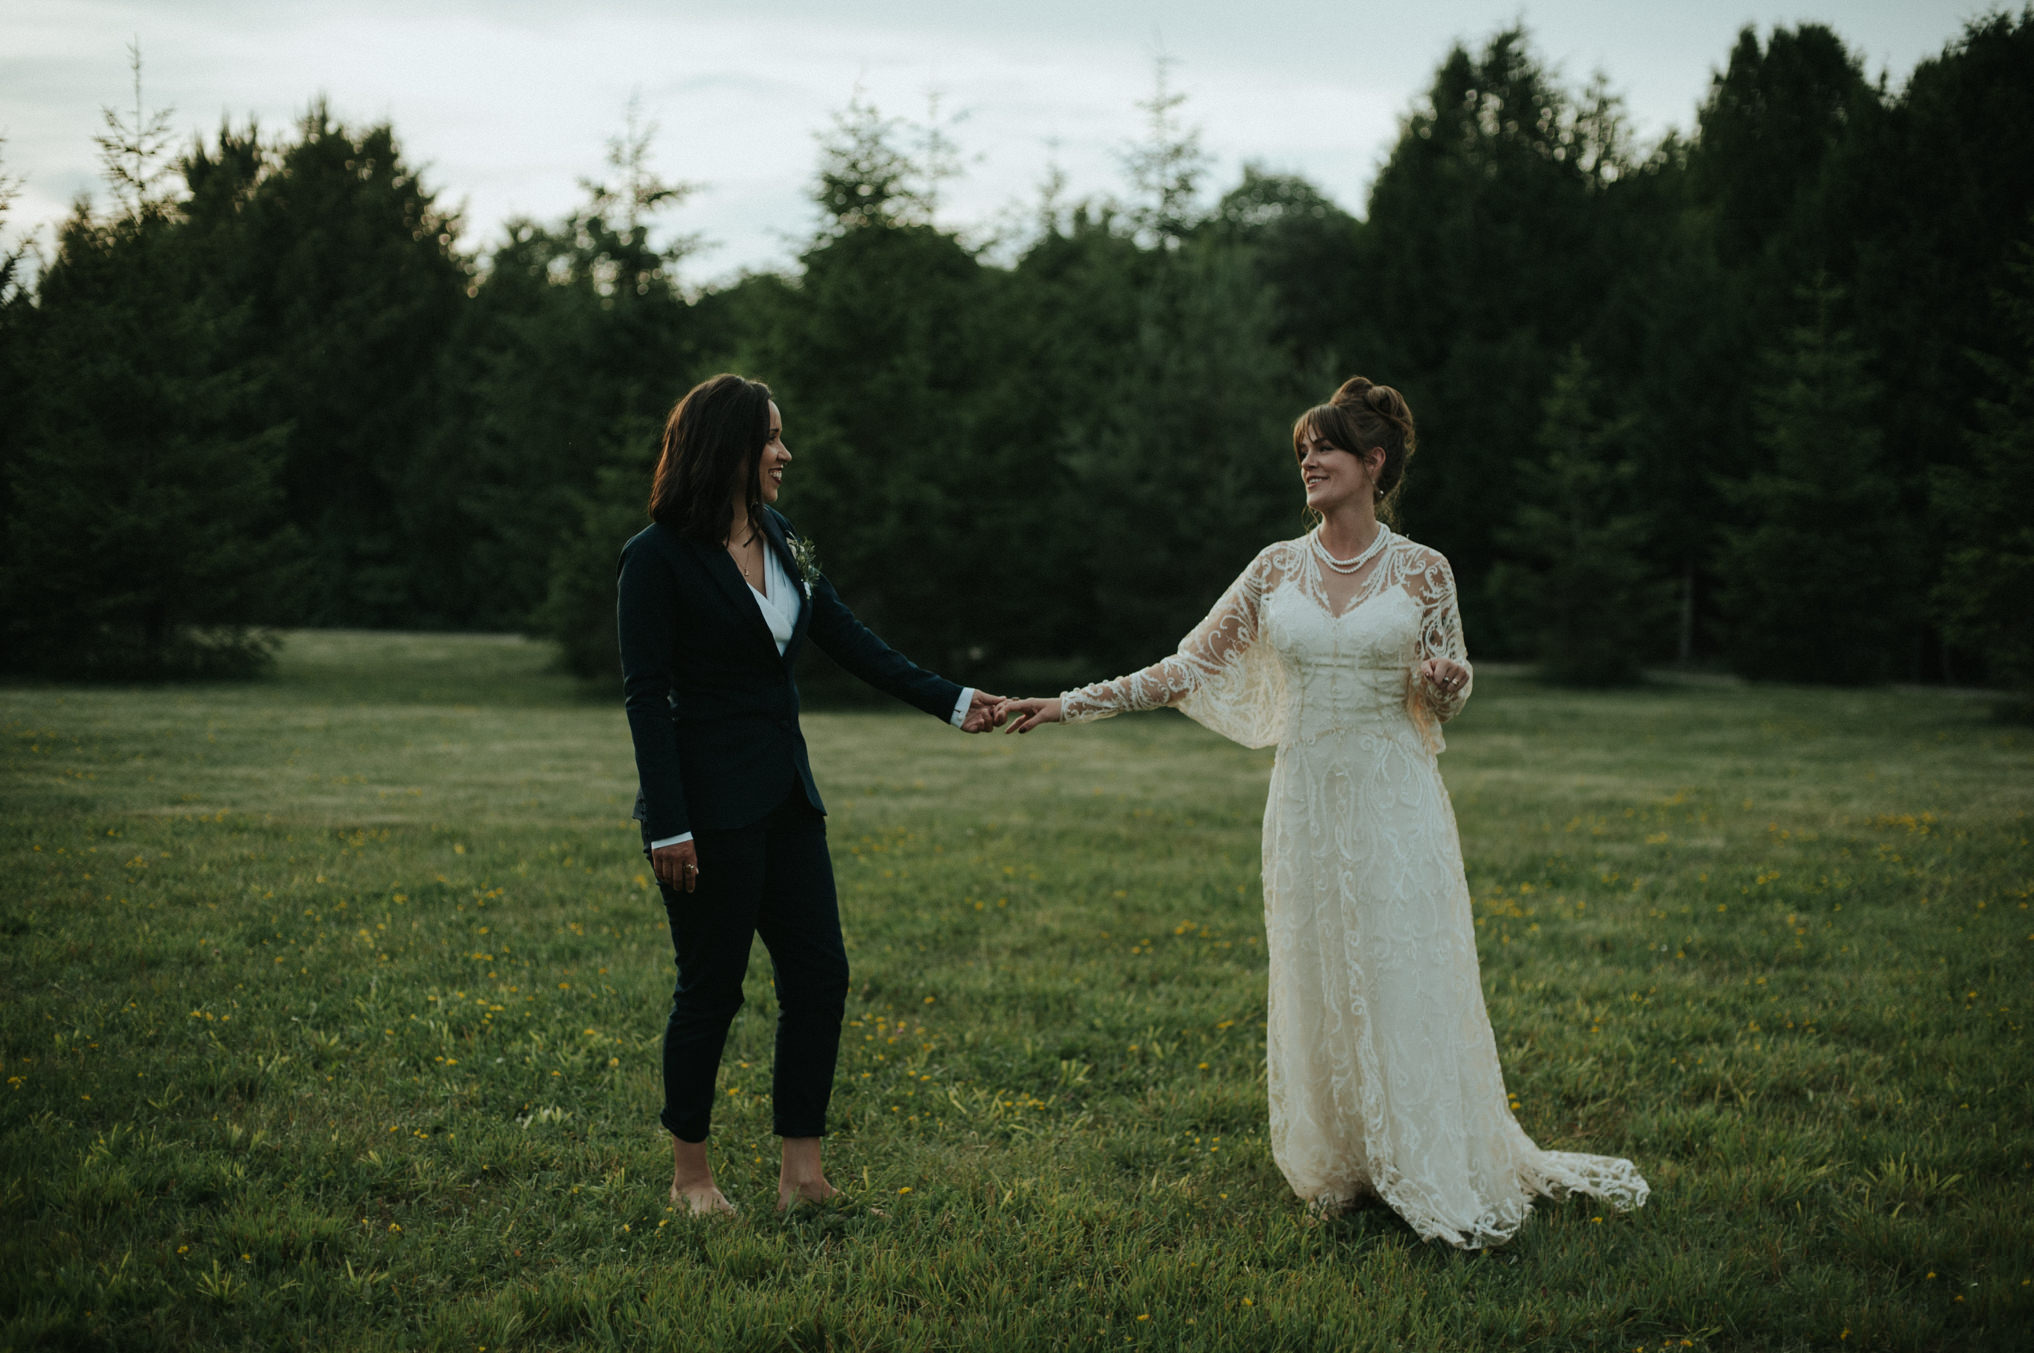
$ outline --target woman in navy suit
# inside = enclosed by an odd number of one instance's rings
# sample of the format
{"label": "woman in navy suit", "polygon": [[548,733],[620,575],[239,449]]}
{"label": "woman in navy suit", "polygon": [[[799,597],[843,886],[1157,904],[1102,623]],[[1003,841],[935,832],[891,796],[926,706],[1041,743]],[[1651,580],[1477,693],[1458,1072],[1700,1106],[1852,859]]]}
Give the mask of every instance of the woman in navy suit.
{"label": "woman in navy suit", "polygon": [[781,415],[764,384],[724,373],[693,387],[668,415],[649,505],[652,524],[624,545],[619,568],[618,624],[626,707],[641,784],[635,814],[666,906],[679,974],[663,1047],[665,1100],[660,1122],[674,1135],[673,1200],[700,1214],[735,1210],[715,1185],[706,1150],[716,1074],[728,1027],[740,1006],[752,935],[760,934],[773,962],[779,1005],[773,1088],[773,1130],[783,1139],[778,1207],[831,1197],[820,1154],[849,977],[824,829],[824,807],[808,763],[792,669],[805,642],[814,642],[842,667],[884,692],[968,731],[984,731],[997,697],[967,689],[915,666],[856,620],[827,579],[802,566],[793,528],[772,506],[792,455],[783,443]]}

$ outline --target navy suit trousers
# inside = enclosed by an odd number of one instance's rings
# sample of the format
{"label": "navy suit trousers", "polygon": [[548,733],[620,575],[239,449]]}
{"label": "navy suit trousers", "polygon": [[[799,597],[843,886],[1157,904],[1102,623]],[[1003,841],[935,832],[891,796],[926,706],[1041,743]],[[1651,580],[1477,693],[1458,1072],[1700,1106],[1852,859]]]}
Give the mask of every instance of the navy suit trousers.
{"label": "navy suit trousers", "polygon": [[663,1047],[665,1102],[659,1121],[674,1135],[691,1143],[708,1136],[718,1068],[728,1029],[742,1002],[752,936],[760,935],[772,962],[779,1010],[773,1079],[773,1129],[780,1137],[824,1136],[849,977],[823,818],[797,786],[766,819],[743,828],[695,832],[700,875],[693,893],[661,887],[675,953],[677,983]]}

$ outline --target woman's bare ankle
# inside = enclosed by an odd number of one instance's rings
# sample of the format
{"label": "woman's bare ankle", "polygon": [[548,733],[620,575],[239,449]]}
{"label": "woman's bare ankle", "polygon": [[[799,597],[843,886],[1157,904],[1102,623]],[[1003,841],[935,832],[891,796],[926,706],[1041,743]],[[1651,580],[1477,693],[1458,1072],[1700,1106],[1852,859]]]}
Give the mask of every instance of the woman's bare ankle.
{"label": "woman's bare ankle", "polygon": [[821,1202],[838,1195],[840,1191],[826,1180],[821,1160],[820,1137],[806,1138],[784,1138],[780,1171],[778,1208],[782,1210],[800,1202]]}
{"label": "woman's bare ankle", "polygon": [[674,1172],[670,1195],[673,1206],[683,1205],[694,1215],[720,1213],[733,1214],[737,1211],[716,1185],[704,1142],[689,1143],[673,1136]]}

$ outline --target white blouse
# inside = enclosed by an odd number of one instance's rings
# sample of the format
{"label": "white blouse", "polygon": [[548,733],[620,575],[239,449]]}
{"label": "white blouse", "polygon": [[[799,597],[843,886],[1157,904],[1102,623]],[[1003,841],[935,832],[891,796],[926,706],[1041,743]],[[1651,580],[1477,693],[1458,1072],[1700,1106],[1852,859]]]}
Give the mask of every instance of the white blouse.
{"label": "white blouse", "polygon": [[774,549],[764,549],[764,589],[758,589],[751,585],[750,590],[763,617],[770,629],[780,655],[784,654],[795,629],[799,613],[804,601],[801,589],[793,584]]}
{"label": "white blouse", "polygon": [[[764,587],[760,590],[751,585],[748,589],[771,633],[781,658],[794,634],[801,609],[806,603],[803,587],[792,580],[775,550],[766,548],[764,552]],[[956,728],[963,724],[974,695],[974,688],[963,688],[949,721]],[[689,832],[651,842],[653,850],[691,840],[693,834]]]}

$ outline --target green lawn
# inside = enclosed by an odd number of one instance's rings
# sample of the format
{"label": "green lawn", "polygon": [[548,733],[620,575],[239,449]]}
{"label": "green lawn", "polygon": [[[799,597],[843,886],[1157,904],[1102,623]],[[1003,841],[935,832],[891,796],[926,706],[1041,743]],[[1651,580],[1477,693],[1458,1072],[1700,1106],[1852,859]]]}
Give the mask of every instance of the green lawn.
{"label": "green lawn", "polygon": [[2034,737],[1953,694],[1664,684],[1625,694],[1571,694],[1488,673],[1442,758],[1463,829],[1492,1016],[1522,1123],[1545,1146],[1631,1155],[1654,1186],[1647,1209],[1619,1216],[1580,1199],[1544,1206],[1516,1243],[1480,1256],[1420,1243],[1384,1210],[1310,1227],[1269,1160],[1264,1127],[1258,821],[1270,753],[1241,750],[1170,714],[972,740],[917,714],[812,714],[806,722],[831,819],[854,977],[829,1162],[859,1206],[776,1218],[767,1074],[773,1004],[760,949],[725,1067],[714,1157],[741,1220],[701,1223],[666,1211],[669,1150],[654,1118],[670,947],[631,827],[632,767],[617,701],[589,701],[517,639],[296,634],[271,682],[155,690],[0,687],[0,1348],[679,1348],[1732,1349],[2017,1347],[2034,1314],[2034,1105],[2025,1008],[2034,967]]}

